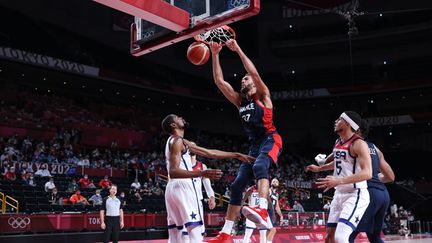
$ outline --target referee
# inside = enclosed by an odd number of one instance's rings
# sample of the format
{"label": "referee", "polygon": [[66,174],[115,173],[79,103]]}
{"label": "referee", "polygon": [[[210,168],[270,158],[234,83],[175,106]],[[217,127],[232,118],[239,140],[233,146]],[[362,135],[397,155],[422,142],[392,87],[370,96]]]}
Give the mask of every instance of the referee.
{"label": "referee", "polygon": [[105,230],[104,233],[104,237],[103,242],[108,243],[112,233],[112,239],[113,243],[118,243],[120,229],[124,227],[124,218],[122,206],[120,200],[116,197],[117,189],[117,185],[112,185],[109,191],[110,195],[104,199],[100,209],[101,228]]}

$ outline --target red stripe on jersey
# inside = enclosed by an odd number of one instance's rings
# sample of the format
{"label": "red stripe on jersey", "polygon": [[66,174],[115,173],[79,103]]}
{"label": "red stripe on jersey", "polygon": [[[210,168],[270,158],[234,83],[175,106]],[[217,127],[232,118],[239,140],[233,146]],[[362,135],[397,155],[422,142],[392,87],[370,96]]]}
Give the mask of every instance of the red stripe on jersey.
{"label": "red stripe on jersey", "polygon": [[203,169],[202,162],[200,161],[196,161],[196,163],[193,167],[193,171],[202,171]]}
{"label": "red stripe on jersey", "polygon": [[276,129],[274,125],[273,124],[273,110],[274,109],[265,107],[260,101],[256,100],[255,103],[256,103],[261,107],[262,107],[264,112],[263,117],[263,124],[267,134],[273,133]]}
{"label": "red stripe on jersey", "polygon": [[280,153],[280,149],[282,146],[282,140],[280,135],[278,134],[272,134],[272,136],[275,142],[274,143],[272,148],[269,152],[268,154],[272,159],[274,163],[277,163],[278,157],[279,151]]}

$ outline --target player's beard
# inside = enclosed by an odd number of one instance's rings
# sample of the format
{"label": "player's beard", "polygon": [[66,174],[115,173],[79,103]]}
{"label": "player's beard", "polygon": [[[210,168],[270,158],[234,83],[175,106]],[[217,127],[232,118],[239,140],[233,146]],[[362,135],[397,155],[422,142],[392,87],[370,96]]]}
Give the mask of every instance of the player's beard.
{"label": "player's beard", "polygon": [[241,93],[242,94],[246,96],[247,96],[248,92],[251,90],[252,86],[252,84],[247,84],[249,85],[244,85],[246,86],[242,87],[240,91]]}
{"label": "player's beard", "polygon": [[341,128],[337,129],[337,125],[334,126],[334,131],[335,133],[339,133],[343,131],[343,129]]}

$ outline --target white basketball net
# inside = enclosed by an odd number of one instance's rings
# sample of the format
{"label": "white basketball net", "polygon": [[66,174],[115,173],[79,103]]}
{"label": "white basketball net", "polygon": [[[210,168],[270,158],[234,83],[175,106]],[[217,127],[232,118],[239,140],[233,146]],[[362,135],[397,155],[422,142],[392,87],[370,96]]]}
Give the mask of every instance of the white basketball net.
{"label": "white basketball net", "polygon": [[213,43],[217,43],[223,45],[229,40],[234,39],[235,39],[235,33],[230,27],[226,26],[222,26],[217,28],[216,28],[203,33],[195,36],[195,39],[198,41],[203,42],[207,44]]}
{"label": "white basketball net", "polygon": [[231,8],[237,7],[240,6],[247,4],[251,3],[250,2],[249,0],[233,0],[229,1],[229,4]]}

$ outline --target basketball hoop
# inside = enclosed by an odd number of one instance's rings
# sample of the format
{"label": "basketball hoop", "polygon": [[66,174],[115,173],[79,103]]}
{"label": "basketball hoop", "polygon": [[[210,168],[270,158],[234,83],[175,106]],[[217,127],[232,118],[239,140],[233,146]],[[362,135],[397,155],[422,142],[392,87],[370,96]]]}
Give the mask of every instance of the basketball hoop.
{"label": "basketball hoop", "polygon": [[219,27],[205,32],[197,35],[194,37],[196,41],[199,41],[207,44],[216,43],[223,45],[229,40],[234,39],[236,38],[236,34],[234,30],[230,27],[226,25]]}

